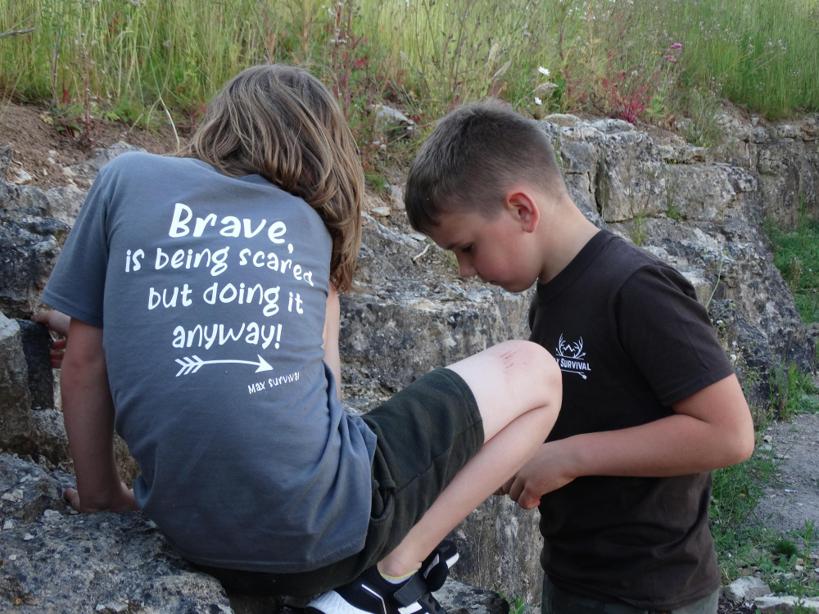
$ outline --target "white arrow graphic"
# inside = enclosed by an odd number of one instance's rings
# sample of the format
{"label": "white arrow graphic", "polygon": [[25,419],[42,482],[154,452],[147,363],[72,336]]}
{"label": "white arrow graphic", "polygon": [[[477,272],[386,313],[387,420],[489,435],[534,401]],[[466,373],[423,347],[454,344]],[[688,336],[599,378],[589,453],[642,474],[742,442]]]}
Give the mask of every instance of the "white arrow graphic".
{"label": "white arrow graphic", "polygon": [[246,364],[256,366],[256,373],[273,370],[273,366],[268,363],[264,358],[257,354],[258,362],[233,359],[213,360],[205,361],[195,355],[174,360],[181,366],[175,377],[195,373],[205,365],[233,363],[238,364]]}

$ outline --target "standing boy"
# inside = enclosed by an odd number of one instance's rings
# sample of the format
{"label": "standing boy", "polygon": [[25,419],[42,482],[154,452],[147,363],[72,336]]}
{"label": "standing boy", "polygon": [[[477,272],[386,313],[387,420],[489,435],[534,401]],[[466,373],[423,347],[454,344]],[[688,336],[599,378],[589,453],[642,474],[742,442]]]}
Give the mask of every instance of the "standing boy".
{"label": "standing boy", "polygon": [[[537,454],[502,489],[527,509],[539,505],[544,546],[541,559],[545,572],[542,612],[571,613],[716,612],[720,579],[708,523],[711,470],[748,459],[755,439],[750,413],[740,385],[690,284],[674,269],[609,232],[599,230],[580,213],[568,193],[546,134],[533,122],[494,101],[460,107],[443,118],[419,152],[409,174],[405,199],[410,222],[442,247],[456,253],[461,276],[475,276],[516,293],[538,283],[530,314],[531,339],[554,352],[563,373],[564,401],[556,426]],[[523,488],[539,496],[519,497]]]}

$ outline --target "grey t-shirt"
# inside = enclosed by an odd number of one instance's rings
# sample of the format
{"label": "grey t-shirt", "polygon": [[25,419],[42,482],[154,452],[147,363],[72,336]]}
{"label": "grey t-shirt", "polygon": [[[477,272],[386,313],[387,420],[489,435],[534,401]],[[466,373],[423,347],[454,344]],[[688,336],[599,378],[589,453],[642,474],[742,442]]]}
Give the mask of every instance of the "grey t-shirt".
{"label": "grey t-shirt", "polygon": [[323,362],[322,336],[332,241],[318,214],[303,200],[277,188],[260,176],[227,177],[199,160],[127,152],[100,170],[43,295],[43,301],[79,320],[101,328],[117,430],[126,441],[142,472],[134,487],[139,505],[189,560],[213,566],[271,572],[295,572],[318,568],[361,550],[365,541],[371,501],[371,465],[376,438],[361,419],[345,412],[338,401],[330,371]]}

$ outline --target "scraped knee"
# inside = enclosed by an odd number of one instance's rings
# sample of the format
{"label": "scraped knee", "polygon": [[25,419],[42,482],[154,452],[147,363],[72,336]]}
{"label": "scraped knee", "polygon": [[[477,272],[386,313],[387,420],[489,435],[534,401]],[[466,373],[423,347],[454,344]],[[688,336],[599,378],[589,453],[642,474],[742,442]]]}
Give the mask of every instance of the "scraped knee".
{"label": "scraped knee", "polygon": [[560,403],[562,387],[562,376],[559,368],[553,356],[544,348],[540,345],[529,341],[518,340],[501,343],[494,348],[498,353],[508,385],[513,390],[525,390],[534,397],[543,399],[544,403],[534,403],[535,405]]}

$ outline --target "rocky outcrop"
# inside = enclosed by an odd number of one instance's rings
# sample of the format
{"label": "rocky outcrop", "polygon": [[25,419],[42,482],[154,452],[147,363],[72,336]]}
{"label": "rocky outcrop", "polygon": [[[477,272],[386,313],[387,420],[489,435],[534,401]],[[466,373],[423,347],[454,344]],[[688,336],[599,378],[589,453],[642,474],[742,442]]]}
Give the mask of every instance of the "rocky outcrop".
{"label": "rocky outcrop", "polygon": [[0,369],[0,438],[0,447],[14,450],[25,443],[25,434],[30,430],[31,416],[31,399],[28,388],[28,372],[24,354],[19,325],[14,321],[0,315],[0,354],[3,358]]}
{"label": "rocky outcrop", "polygon": [[742,576],[723,589],[723,597],[736,606],[746,608],[748,612],[778,614],[803,613],[819,613],[819,598],[784,596],[776,596],[772,594],[770,587],[757,577],[751,576]]}
{"label": "rocky outcrop", "polygon": [[[712,151],[688,145],[673,135],[653,138],[623,120],[582,121],[572,116],[563,115],[543,121],[544,128],[554,141],[572,197],[592,221],[622,235],[677,267],[694,285],[702,302],[706,305],[754,405],[765,406],[769,395],[768,380],[773,370],[791,362],[806,370],[813,368],[814,348],[795,308],[791,294],[772,261],[769,243],[761,229],[765,219],[794,220],[797,211],[790,195],[794,186],[779,175],[764,175],[775,167],[787,176],[799,175],[800,206],[817,211],[815,182],[819,169],[813,117],[791,125],[792,129],[772,127],[757,130],[757,142],[752,139],[753,131],[737,135],[754,141],[750,165],[729,164],[737,144]],[[777,135],[791,134],[790,145]]]}
{"label": "rocky outcrop", "polygon": [[[590,220],[622,235],[674,264],[694,283],[701,301],[706,304],[749,395],[760,404],[768,401],[768,376],[778,365],[794,362],[805,368],[812,367],[813,350],[786,286],[772,263],[769,247],[760,226],[764,218],[791,219],[780,207],[816,207],[815,118],[789,124],[795,129],[764,125],[766,139],[755,127],[721,149],[706,150],[688,145],[673,136],[658,138],[619,120],[586,121],[565,115],[547,117],[542,126],[553,140],[572,195]],[[185,566],[140,515],[80,517],[69,513],[59,499],[59,485],[70,477],[53,470],[68,460],[59,411],[45,405],[51,393],[38,385],[48,371],[41,329],[24,330],[83,195],[81,187],[43,191],[0,183],[0,246],[0,313],[0,396],[0,448],[32,457],[37,464],[10,455],[0,456],[0,494],[10,525],[0,532],[0,597],[36,612],[37,605],[54,604],[53,608],[145,612],[161,607],[162,611],[260,611],[272,604],[237,595],[225,595],[217,583]],[[366,411],[434,366],[446,364],[505,339],[525,337],[528,298],[455,278],[454,260],[407,227],[397,188],[389,201],[371,203],[365,220],[359,272],[354,290],[342,297],[342,346],[345,401],[356,411]],[[452,573],[469,584],[491,587],[532,604],[539,600],[539,538],[536,513],[521,511],[507,500],[493,499],[474,512],[454,533],[464,555]],[[504,606],[491,593],[480,593],[465,612],[502,611]],[[91,177],[112,152],[102,152],[96,160],[70,171],[77,177]],[[456,612],[473,589],[452,583],[449,605]],[[124,578],[122,591],[106,586],[106,577]],[[32,338],[27,358],[23,345],[26,335]]]}
{"label": "rocky outcrop", "polygon": [[[42,343],[42,335],[47,335],[44,328],[29,322],[20,322],[8,319],[0,312],[0,450],[12,450],[36,456],[44,462],[57,463],[65,461],[68,455],[68,448],[61,413],[53,408],[52,376],[48,360],[48,346]],[[31,340],[38,337],[40,342]]]}
{"label": "rocky outcrop", "polygon": [[[24,613],[61,612],[95,612],[103,614],[151,614],[155,613],[202,614],[236,613],[241,614],[293,614],[297,611],[287,605],[303,605],[303,601],[227,593],[216,579],[193,568],[176,554],[152,524],[138,513],[118,514],[113,513],[77,514],[62,501],[61,492],[71,481],[71,476],[59,471],[47,471],[41,466],[8,453],[0,453],[0,590],[0,610]],[[438,594],[439,599],[450,612],[462,614],[507,614],[509,605],[495,593],[450,580]]]}
{"label": "rocky outcrop", "polygon": [[37,188],[11,185],[0,181],[0,270],[0,310],[8,317],[28,317],[39,303],[39,296],[52,269],[70,227],[65,223],[50,217],[48,200],[43,192]]}
{"label": "rocky outcrop", "polygon": [[155,530],[145,522],[139,514],[75,514],[63,503],[61,493],[69,477],[51,474],[39,466],[8,454],[0,454],[0,514],[3,520],[0,542],[3,564],[0,568],[0,597],[21,612],[102,612],[110,614],[122,612],[231,612],[229,600],[218,582],[205,574],[195,572],[175,555]]}
{"label": "rocky outcrop", "polygon": [[738,110],[729,108],[717,114],[715,119],[721,134],[721,143],[712,149],[713,158],[750,171],[758,177],[761,207],[763,215],[786,225],[795,222],[802,211],[817,212],[819,188],[819,116],[814,115],[797,120],[770,123],[757,116],[744,117]]}

